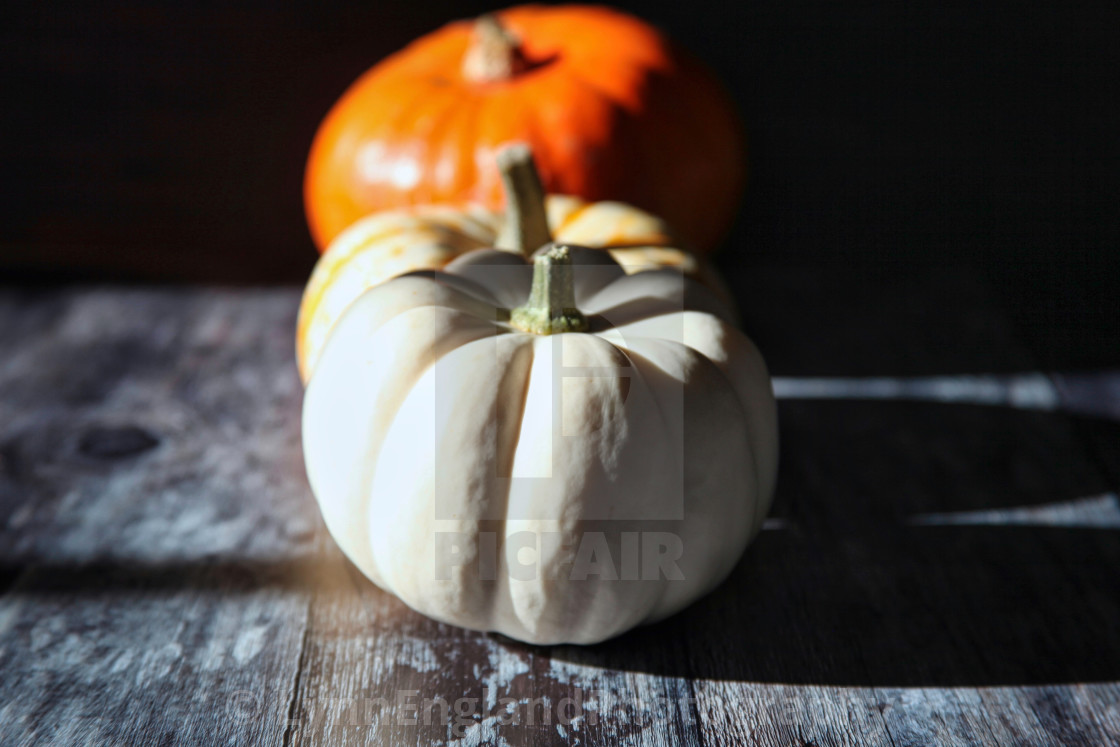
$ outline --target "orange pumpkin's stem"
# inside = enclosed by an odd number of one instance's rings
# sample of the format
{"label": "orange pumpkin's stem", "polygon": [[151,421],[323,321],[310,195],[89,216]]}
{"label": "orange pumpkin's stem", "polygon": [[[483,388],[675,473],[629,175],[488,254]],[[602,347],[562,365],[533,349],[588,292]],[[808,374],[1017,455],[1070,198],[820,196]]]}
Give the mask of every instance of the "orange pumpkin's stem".
{"label": "orange pumpkin's stem", "polygon": [[467,80],[477,83],[486,83],[507,80],[527,68],[526,61],[520,51],[518,37],[501,25],[496,15],[484,14],[475,20],[473,40],[462,60],[462,74]]}
{"label": "orange pumpkin's stem", "polygon": [[513,143],[497,151],[496,158],[506,198],[505,220],[496,243],[498,248],[514,251],[526,257],[539,248],[552,241],[545,204],[545,193],[529,146],[523,143]]}

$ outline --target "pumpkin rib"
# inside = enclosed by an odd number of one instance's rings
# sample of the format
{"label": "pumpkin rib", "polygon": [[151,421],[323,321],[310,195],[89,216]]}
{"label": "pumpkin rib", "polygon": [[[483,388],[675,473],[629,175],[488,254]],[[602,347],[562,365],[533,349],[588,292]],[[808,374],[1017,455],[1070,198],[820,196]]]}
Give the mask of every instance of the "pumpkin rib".
{"label": "pumpkin rib", "polygon": [[[606,248],[620,248],[650,246],[672,247],[677,243],[670,230],[660,219],[624,204],[606,201],[584,204],[569,212],[556,231],[557,240]],[[593,226],[580,226],[581,219],[583,223],[597,224],[603,221],[611,223],[611,234],[607,237],[593,233]],[[641,232],[633,230],[643,223],[653,223]]]}
{"label": "pumpkin rib", "polygon": [[[380,143],[383,150],[381,159],[389,163],[400,158],[402,151],[399,134],[416,132],[416,116],[435,101],[439,101],[441,97],[424,95],[422,84],[427,82],[427,76],[412,81],[407,75],[398,81],[390,80],[378,81],[386,89],[379,98],[399,101],[400,105],[387,114],[379,114],[380,124],[365,131],[361,140],[367,143]],[[385,178],[375,182],[366,181],[365,189],[372,193],[382,193],[387,190]],[[407,204],[421,204],[434,202],[418,194],[416,199],[410,200]],[[354,159],[360,159],[363,145],[351,154]],[[449,99],[453,91],[446,89],[436,89]],[[423,169],[421,168],[417,181],[422,183]],[[390,186],[387,191],[393,191],[394,187]],[[454,103],[449,101],[449,107]]]}
{"label": "pumpkin rib", "polygon": [[458,195],[468,192],[472,183],[476,180],[476,164],[473,143],[477,137],[478,123],[478,113],[481,107],[480,97],[472,96],[465,100],[459,116],[463,123],[462,127],[449,130],[452,142],[451,153],[455,155],[454,181],[453,192]]}
{"label": "pumpkin rib", "polygon": [[[659,363],[649,356],[633,349],[631,341],[643,340],[652,345],[660,344],[686,346],[675,341],[642,336],[631,338],[623,338],[620,334],[619,338],[625,346],[614,344],[631,364],[631,375],[641,378],[647,390],[652,393],[659,390],[650,381],[644,370],[646,366],[659,370],[671,377]],[[655,603],[649,606],[647,613],[638,624],[644,624],[657,620],[659,612],[665,603],[665,598],[670,588],[668,584],[661,584]],[[666,416],[664,407],[659,397],[651,397],[658,413],[658,419],[662,427],[661,432],[668,432],[669,420]],[[687,500],[686,474],[682,471],[682,503]],[[686,424],[682,421],[682,430],[679,435],[683,446],[686,435],[683,430]],[[699,358],[704,357],[699,352],[687,348]],[[682,505],[682,513],[687,513],[688,505]],[[611,343],[610,338],[599,335]]]}
{"label": "pumpkin rib", "polygon": [[437,180],[438,162],[442,154],[439,148],[433,147],[433,143],[449,126],[454,118],[459,102],[452,90],[441,90],[441,95],[424,97],[418,94],[417,98],[422,99],[430,113],[420,121],[412,120],[402,125],[402,130],[409,132],[426,146],[416,150],[411,156],[415,159],[418,186],[410,192],[410,204],[428,204],[445,202],[447,199]]}
{"label": "pumpkin rib", "polygon": [[[736,330],[726,321],[714,316],[712,320],[702,320],[706,323],[714,323],[720,334],[720,342],[726,352],[738,352],[739,361],[733,361],[730,355],[723,359],[712,357],[698,347],[689,345],[713,364],[736,394],[736,399],[740,404],[744,414],[744,422],[748,425],[747,438],[750,445],[758,496],[763,496],[755,507],[756,525],[760,525],[771,504],[776,468],[768,475],[764,472],[764,461],[776,463],[778,456],[776,450],[770,458],[763,455],[762,448],[767,441],[773,442],[775,438],[773,432],[757,432],[750,427],[750,423],[757,422],[760,416],[772,424],[772,430],[776,430],[776,413],[772,412],[765,414],[752,411],[743,397],[748,387],[732,379],[729,370],[733,365],[741,369],[745,361],[760,368],[754,372],[760,381],[769,382],[769,373],[764,360],[754,343]],[[696,312],[687,311],[683,324],[686,331],[690,322],[699,318]]]}
{"label": "pumpkin rib", "polygon": [[[644,141],[629,131],[633,129],[632,118],[636,116],[633,105],[615,93],[601,87],[594,76],[575,71],[572,76],[581,83],[587,90],[595,92],[605,100],[622,110],[612,125],[615,131],[613,139],[615,151],[624,154],[616,157],[628,165],[628,171],[631,175],[631,186],[629,195],[626,189],[615,190],[610,194],[602,194],[599,199],[622,200],[628,202],[650,204],[655,201],[653,194],[646,194],[652,185],[656,184],[650,171],[650,159],[641,157],[642,148],[637,146]],[[649,78],[648,72],[642,77]]]}
{"label": "pumpkin rib", "polygon": [[504,205],[504,197],[500,177],[497,171],[485,167],[491,163],[496,162],[496,153],[502,142],[517,139],[506,134],[503,128],[508,116],[514,116],[505,100],[509,96],[487,95],[477,94],[478,106],[475,124],[477,135],[470,152],[473,158],[472,171],[474,176],[471,198],[491,208]]}
{"label": "pumpkin rib", "polygon": [[[533,143],[540,143],[548,157],[541,158],[546,162],[561,163],[560,173],[555,175],[549,191],[583,196],[592,201],[617,197],[623,189],[618,178],[622,163],[634,161],[627,173],[633,178],[640,181],[642,168],[638,159],[619,155],[631,151],[624,132],[625,116],[615,97],[570,72],[563,80],[564,88],[553,98],[550,110],[566,129],[570,125],[573,107],[579,106],[582,128],[577,136],[572,137],[579,145],[566,149],[563,159],[556,154],[556,148],[548,133],[551,128],[544,129],[544,135],[534,137]],[[566,166],[569,162],[592,161],[597,165],[594,171],[582,173]],[[543,112],[538,112],[536,120],[539,124]]]}
{"label": "pumpkin rib", "polygon": [[[566,57],[575,62],[588,62],[596,66],[605,60],[616,61],[633,60],[635,64],[654,64],[660,56],[647,50],[656,50],[662,35],[651,26],[629,14],[603,6],[574,4],[555,7],[535,5],[531,14],[522,13],[526,6],[510,9],[499,17],[514,27],[520,22],[524,22],[533,39],[543,39],[565,50]],[[611,43],[603,45],[604,33]]]}
{"label": "pumpkin rib", "polygon": [[446,155],[442,140],[447,137],[452,125],[456,122],[461,113],[461,102],[452,95],[446,94],[439,100],[445,105],[431,115],[432,125],[428,130],[414,130],[428,146],[417,154],[420,188],[415,193],[414,201],[420,203],[437,203],[444,202],[444,191],[453,193],[453,185],[444,185],[441,180],[442,162]]}
{"label": "pumpkin rib", "polygon": [[[462,328],[442,337],[437,336],[431,349],[432,360],[413,359],[407,362],[412,366],[407,373],[413,375],[411,383],[402,379],[406,373],[398,370],[385,380],[392,392],[404,395],[399,397],[388,397],[392,412],[385,407],[379,407],[373,419],[391,424],[405,396],[413,390],[417,381],[445,354],[459,346],[472,334],[486,328],[485,324],[474,324],[481,320],[465,310],[455,310],[453,317],[462,323]],[[368,521],[372,499],[369,489],[376,471],[377,462],[376,455],[372,459],[367,458],[359,462],[363,465],[362,480],[366,487],[357,496],[357,505],[350,506],[364,520],[357,524],[359,537],[357,552],[358,556],[375,558],[370,542],[371,534]],[[391,325],[404,325],[408,318],[415,314],[425,312],[432,307],[419,304],[388,317],[372,331],[359,327],[360,337],[374,338],[381,334]],[[344,336],[328,344],[325,354],[331,357],[336,349],[346,351],[341,345],[349,341],[350,330],[346,327]],[[316,399],[319,388],[309,388],[305,401],[304,427],[307,428],[306,413],[314,409],[305,407],[309,401]],[[364,297],[367,304],[374,303],[376,290]],[[351,548],[340,544],[345,553],[353,560]],[[309,476],[312,477],[312,466],[308,460]],[[336,529],[327,524],[333,533],[338,536]],[[379,451],[384,441],[377,444]],[[324,519],[329,519],[325,512]]]}
{"label": "pumpkin rib", "polygon": [[365,238],[340,256],[327,254],[322,256],[331,260],[317,264],[307,285],[297,313],[297,361],[302,364],[306,354],[307,335],[310,330],[311,322],[325,294],[336,278],[347,266],[349,259],[357,253],[367,251],[372,245],[392,236],[398,231],[394,228],[385,230]]}
{"label": "pumpkin rib", "polygon": [[[434,309],[450,309],[455,312],[454,317],[465,324],[456,334],[435,341],[439,346],[434,345],[430,348],[432,355],[425,365],[417,367],[413,372],[411,384],[404,387],[394,399],[393,411],[379,413],[391,428],[401,409],[412,395],[418,383],[448,355],[458,349],[486,336],[488,323],[473,316],[470,312],[443,305],[438,306],[422,305],[404,311],[387,320],[378,330],[412,315]],[[371,540],[372,536],[369,525],[373,508],[375,504],[372,490],[386,439],[381,439],[377,452],[366,458],[373,464],[368,469],[361,514],[366,517],[365,530],[366,544],[371,545],[373,562],[376,568],[381,562]],[[471,330],[471,324],[481,321]],[[474,340],[468,339],[477,334]]]}
{"label": "pumpkin rib", "polygon": [[[657,619],[660,611],[664,608],[670,587],[668,584],[660,584],[657,593],[655,602],[649,606],[648,611],[639,624],[647,624]],[[661,423],[665,425],[666,421],[662,404],[658,398],[654,397],[653,399],[658,408]],[[685,484],[685,476],[682,470],[682,493],[682,504],[687,500],[687,488]],[[636,373],[640,376],[645,376],[641,366],[635,360],[632,364]],[[656,365],[652,360],[644,359],[651,366]],[[688,510],[688,506],[682,506],[682,513]],[[683,449],[683,440],[685,436],[682,430],[681,436]]]}
{"label": "pumpkin rib", "polygon": [[[514,460],[521,437],[524,415],[527,403],[530,378],[532,374],[535,351],[529,337],[520,345],[519,354],[527,357],[520,383],[520,395],[517,399],[517,412],[514,421],[517,429],[504,450],[500,444],[496,446],[505,456],[505,470],[498,474],[510,476],[505,484],[505,488],[502,492],[502,509],[499,515],[506,517],[513,483],[512,473]],[[508,582],[496,584],[494,591],[490,596],[490,607],[488,611],[488,628],[495,629],[499,607],[499,596],[504,592],[508,602],[511,592]],[[502,558],[505,549],[507,530],[507,522],[505,518],[500,520],[502,531],[495,531],[495,558]],[[511,370],[508,375],[512,376],[515,366],[510,366]]]}
{"label": "pumpkin rib", "polygon": [[[713,190],[718,198],[728,202],[725,210],[732,211],[735,203],[722,197],[725,193],[736,197],[743,185],[722,175],[727,159],[723,157],[721,143],[734,140],[740,129],[733,111],[719,100],[727,96],[701,63],[688,52],[659,37],[658,42],[665,50],[661,63],[673,55],[687,75],[675,77],[669,64],[649,64],[648,69],[633,71],[641,75],[647,88],[658,88],[646,104],[655,111],[651,117],[657,127],[636,128],[636,138],[628,134],[620,139],[627,144],[642,143],[638,151],[655,152],[658,142],[673,142],[691,155],[680,160],[685,164],[704,163],[711,172],[704,178],[693,178],[691,187],[702,187],[711,182],[727,184],[724,191]],[[641,170],[633,183],[651,185],[666,181],[677,182],[680,168],[671,169],[669,174],[650,173],[650,167],[664,162],[634,157],[626,160]],[[676,206],[643,191],[639,194],[621,194],[615,196],[640,205],[648,205],[654,213],[671,216],[679,212]],[[598,75],[593,68],[585,72],[577,67],[571,71],[589,87],[607,94],[600,82],[611,77]],[[684,188],[677,193],[674,200],[696,201],[704,189]],[[611,95],[611,100],[629,112],[632,108],[625,98]],[[688,235],[689,243],[708,244],[712,239]],[[730,161],[741,164],[744,150],[739,146]],[[676,100],[690,100],[695,106],[676,106]],[[670,110],[674,116],[658,116],[664,110]]]}
{"label": "pumpkin rib", "polygon": [[[741,397],[741,392],[721,366],[702,351],[682,340],[672,339],[639,333],[623,339],[626,354],[635,358],[633,370],[641,375],[643,365],[663,371],[667,376],[672,376],[655,356],[647,354],[658,348],[672,349],[706,372],[705,377],[710,378],[712,384],[719,383],[729,407],[734,407],[741,425],[741,431],[750,452],[750,476],[754,485],[754,496],[762,496],[761,455],[750,427],[751,415]],[[742,519],[747,528],[760,524],[767,506],[759,513],[759,506],[766,501],[757,500],[750,507],[742,512]],[[663,585],[657,604],[652,607],[644,622],[653,622],[665,616],[664,607],[668,593],[673,590],[670,585]],[[731,561],[726,568],[708,569],[711,578],[704,594],[719,585],[734,568],[735,562]],[[683,430],[679,435],[683,444],[688,442],[688,434]],[[686,498],[690,495],[687,478],[683,486]],[[726,530],[726,517],[720,517],[719,525]],[[655,323],[659,317],[650,317],[645,323]],[[742,534],[742,528],[735,528],[734,534]],[[683,429],[689,425],[686,419],[681,424]],[[690,506],[686,504],[683,510],[688,514]],[[693,512],[693,522],[697,518]],[[641,352],[644,345],[646,352]]]}

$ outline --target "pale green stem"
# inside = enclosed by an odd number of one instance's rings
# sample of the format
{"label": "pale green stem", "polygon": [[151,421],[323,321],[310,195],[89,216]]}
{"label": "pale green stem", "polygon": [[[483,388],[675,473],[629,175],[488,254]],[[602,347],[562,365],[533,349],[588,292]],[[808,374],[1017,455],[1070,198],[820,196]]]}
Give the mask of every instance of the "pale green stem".
{"label": "pale green stem", "polygon": [[570,332],[585,332],[588,328],[588,321],[576,307],[571,259],[568,246],[554,246],[535,258],[530,296],[526,304],[511,311],[510,322],[517,330],[534,334],[546,335]]}

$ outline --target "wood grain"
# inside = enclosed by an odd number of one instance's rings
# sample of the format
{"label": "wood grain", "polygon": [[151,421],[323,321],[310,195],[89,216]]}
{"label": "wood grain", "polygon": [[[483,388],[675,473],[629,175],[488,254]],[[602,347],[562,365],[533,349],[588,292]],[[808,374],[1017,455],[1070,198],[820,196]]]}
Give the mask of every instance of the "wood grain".
{"label": "wood grain", "polygon": [[[533,647],[423,619],[361,577],[326,536],[304,477],[299,442],[300,389],[292,360],[295,290],[74,289],[0,294],[0,497],[0,744],[430,744],[1099,745],[1120,741],[1120,534],[1115,529],[1059,525],[919,524],[912,517],[1044,506],[1117,491],[1116,479],[1100,466],[1107,442],[1088,443],[1077,422],[1061,412],[930,401],[786,400],[780,406],[784,453],[774,518],[727,581],[709,597],[671,619],[593,647]],[[850,273],[773,270],[737,282],[748,322],[776,374],[808,376],[1031,372],[1033,362],[975,277],[946,269],[905,285]],[[800,293],[812,298],[794,315],[772,313]],[[955,297],[929,321],[928,299]]]}
{"label": "wood grain", "polygon": [[295,682],[310,590],[275,581],[308,553],[317,518],[302,484],[298,433],[293,429],[300,393],[286,348],[294,311],[290,293],[135,291],[78,291],[37,296],[6,295],[1,335],[8,354],[0,371],[3,459],[0,543],[6,591],[0,599],[0,744],[280,743],[286,712],[268,713],[265,693],[287,703]]}

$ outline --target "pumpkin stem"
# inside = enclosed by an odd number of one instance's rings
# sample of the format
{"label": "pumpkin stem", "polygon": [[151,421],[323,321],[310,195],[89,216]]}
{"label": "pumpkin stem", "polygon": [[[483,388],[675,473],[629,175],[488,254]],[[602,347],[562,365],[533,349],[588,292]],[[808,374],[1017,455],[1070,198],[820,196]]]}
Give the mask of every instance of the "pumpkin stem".
{"label": "pumpkin stem", "polygon": [[473,32],[473,38],[462,61],[461,71],[465,79],[477,83],[487,83],[507,80],[526,69],[527,63],[520,50],[518,37],[503,26],[494,14],[486,13],[475,20]]}
{"label": "pumpkin stem", "polygon": [[529,146],[521,143],[506,145],[496,155],[507,203],[504,223],[496,243],[498,247],[516,252],[526,257],[552,240],[548,224],[545,202],[545,193]]}
{"label": "pumpkin stem", "polygon": [[575,306],[572,266],[569,247],[561,245],[555,245],[535,258],[530,296],[526,304],[511,311],[510,318],[511,325],[521,331],[535,334],[546,335],[570,332],[585,332],[588,328],[588,320]]}

